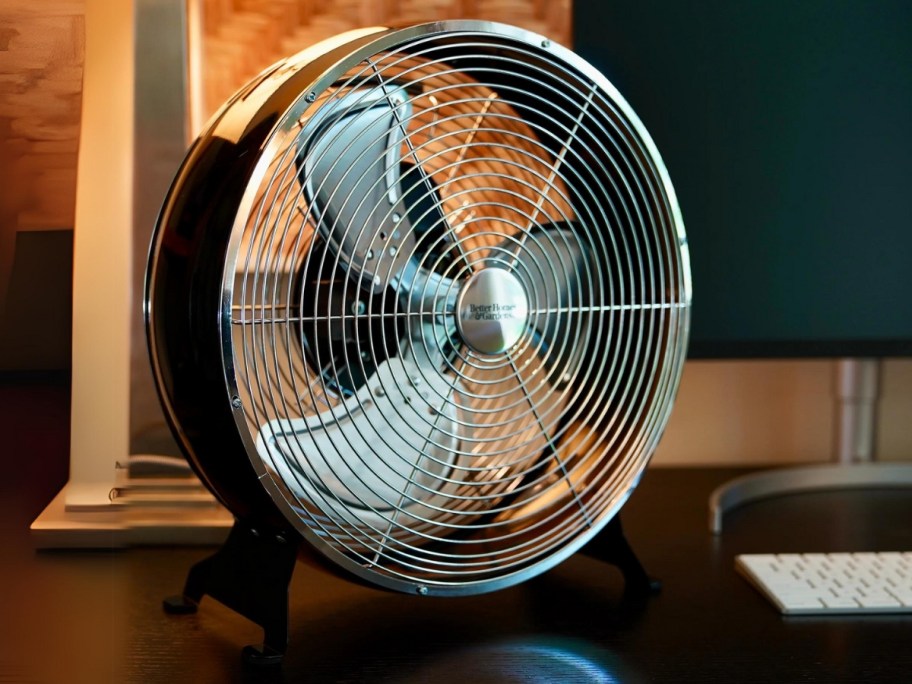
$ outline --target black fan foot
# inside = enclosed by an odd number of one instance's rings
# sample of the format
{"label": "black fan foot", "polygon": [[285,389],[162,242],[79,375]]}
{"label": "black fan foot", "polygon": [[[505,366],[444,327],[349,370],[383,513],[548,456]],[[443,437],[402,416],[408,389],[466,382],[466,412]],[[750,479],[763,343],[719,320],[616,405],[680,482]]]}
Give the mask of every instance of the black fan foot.
{"label": "black fan foot", "polygon": [[624,578],[624,598],[641,600],[660,593],[662,585],[660,580],[650,577],[624,535],[619,516],[616,515],[581,551],[583,554],[614,565],[619,568]]}
{"label": "black fan foot", "polygon": [[243,662],[247,665],[259,668],[262,667],[274,667],[282,664],[284,656],[284,652],[278,652],[266,646],[261,648],[249,645],[242,648],[242,656]]}
{"label": "black fan foot", "polygon": [[193,614],[197,612],[198,608],[198,603],[187,597],[182,595],[173,595],[165,598],[162,603],[164,609],[168,614],[181,615]]}
{"label": "black fan foot", "polygon": [[288,638],[288,590],[297,558],[297,545],[289,541],[283,532],[238,521],[233,527],[223,546],[212,555],[197,563],[190,569],[182,595],[169,597],[163,600],[163,608],[168,614],[182,615],[195,613],[204,595],[210,596],[263,628],[264,640],[262,647],[247,646],[243,650],[243,658],[246,663],[257,666],[272,666],[280,664],[287,648]]}

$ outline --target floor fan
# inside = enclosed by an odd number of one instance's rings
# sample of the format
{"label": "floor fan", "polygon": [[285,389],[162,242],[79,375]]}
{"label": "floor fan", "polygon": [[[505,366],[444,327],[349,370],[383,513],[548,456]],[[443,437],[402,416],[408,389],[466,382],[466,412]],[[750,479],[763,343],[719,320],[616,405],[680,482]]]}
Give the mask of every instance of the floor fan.
{"label": "floor fan", "polygon": [[492,591],[533,577],[582,549],[620,565],[629,588],[649,592],[650,582],[621,534],[617,513],[639,480],[665,427],[684,363],[691,297],[686,240],[674,192],[657,150],[633,111],[609,82],[572,52],[524,30],[487,22],[453,21],[404,28],[356,30],[312,47],[264,71],[218,110],[189,151],[163,207],[151,250],[145,300],[152,365],[166,416],[193,469],[238,520],[223,548],[191,570],[183,596],[165,603],[170,611],[192,610],[206,593],[264,626],[264,647],[245,651],[251,661],[279,661],[287,646],[287,585],[302,548],[355,580],[415,595],[462,595]]}

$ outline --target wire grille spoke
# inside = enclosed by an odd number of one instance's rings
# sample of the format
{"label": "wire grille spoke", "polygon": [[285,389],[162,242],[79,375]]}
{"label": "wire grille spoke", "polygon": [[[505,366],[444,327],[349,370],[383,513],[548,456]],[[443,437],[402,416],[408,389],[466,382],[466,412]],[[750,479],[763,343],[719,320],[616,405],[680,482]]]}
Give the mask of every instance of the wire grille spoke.
{"label": "wire grille spoke", "polygon": [[581,500],[575,485],[571,479],[560,453],[559,448],[554,442],[539,413],[537,402],[533,399],[512,356],[508,354],[511,367],[516,375],[517,381],[527,401],[538,426],[546,441],[548,454],[554,459],[569,490],[573,496],[573,500],[579,508],[588,526],[592,526],[593,522],[585,503]]}
{"label": "wire grille spoke", "polygon": [[[293,316],[273,318],[258,317],[248,318],[232,318],[231,325],[278,324],[326,322],[340,322],[366,320],[422,317],[428,319],[455,316],[456,312],[451,310],[440,311],[413,311],[375,312],[359,314],[341,314],[321,316]],[[528,313],[536,315],[567,313],[596,313],[674,309],[685,309],[689,307],[688,303],[679,302],[675,303],[633,304],[616,304],[597,306],[570,306],[532,309]]]}
{"label": "wire grille spoke", "polygon": [[[389,85],[374,60],[368,59],[367,61],[380,83],[385,97],[389,103],[396,121],[396,125],[400,129],[409,154],[415,163],[415,167],[420,175],[422,182],[430,196],[434,194],[434,189],[424,169],[422,160],[419,156],[409,134],[407,125],[403,122],[399,107],[391,99],[388,89]],[[464,262],[472,268],[462,245],[456,241],[456,248],[459,252]],[[451,228],[448,224],[445,228],[446,232],[451,232]],[[446,216],[443,221],[447,221]]]}
{"label": "wire grille spoke", "polygon": [[251,317],[237,318],[231,318],[231,325],[259,325],[282,324],[324,323],[336,323],[361,322],[379,320],[406,319],[418,318],[431,319],[454,316],[454,311],[403,311],[385,312],[379,311],[356,314],[350,314],[342,313],[319,316]]}

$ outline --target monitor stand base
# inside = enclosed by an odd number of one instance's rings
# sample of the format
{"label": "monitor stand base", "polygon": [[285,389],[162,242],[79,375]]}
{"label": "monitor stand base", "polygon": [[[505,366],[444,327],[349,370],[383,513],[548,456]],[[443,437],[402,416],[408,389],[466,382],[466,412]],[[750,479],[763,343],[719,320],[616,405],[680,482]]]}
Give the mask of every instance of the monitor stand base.
{"label": "monitor stand base", "polygon": [[834,367],[834,391],[836,406],[833,463],[812,466],[777,469],[750,474],[723,484],[711,494],[709,502],[709,528],[714,535],[722,532],[723,514],[746,503],[775,496],[807,492],[867,488],[881,488],[912,487],[912,463],[900,463],[872,462],[875,454],[875,439],[880,378],[880,363],[878,359],[848,358],[836,361]]}
{"label": "monitor stand base", "polygon": [[709,530],[715,534],[721,533],[725,513],[744,504],[776,496],[816,491],[839,490],[866,488],[883,488],[912,487],[912,463],[863,463],[859,464],[826,464],[802,467],[793,467],[770,470],[749,474],[725,483],[712,492],[709,502]]}

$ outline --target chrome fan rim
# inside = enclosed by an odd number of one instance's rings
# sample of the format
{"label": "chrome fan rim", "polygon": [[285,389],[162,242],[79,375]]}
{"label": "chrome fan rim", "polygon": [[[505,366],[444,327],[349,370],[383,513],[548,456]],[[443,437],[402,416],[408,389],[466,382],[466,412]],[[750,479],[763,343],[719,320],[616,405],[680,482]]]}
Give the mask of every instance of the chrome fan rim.
{"label": "chrome fan rim", "polygon": [[[220,326],[226,387],[239,433],[260,482],[288,520],[310,543],[343,567],[372,583],[402,591],[444,595],[476,593],[514,584],[553,566],[585,544],[615,515],[637,483],[663,430],[684,361],[691,295],[685,232],[668,174],[642,124],[611,84],[574,54],[533,33],[485,22],[446,22],[375,34],[335,48],[325,63],[308,62],[309,80],[272,127],[234,221],[223,272]],[[469,314],[458,313],[480,280],[495,282],[508,301],[484,291],[465,306],[482,314],[526,309],[518,333],[505,322],[489,334],[469,332]],[[580,149],[583,131],[607,153],[601,163]],[[379,150],[385,165],[367,164],[353,181],[344,172]],[[404,197],[416,194],[424,212],[410,215]],[[528,118],[537,104],[546,112],[538,122]],[[365,149],[357,149],[359,116]],[[509,67],[518,71],[505,77],[492,75]],[[337,193],[322,191],[328,177]]]}

